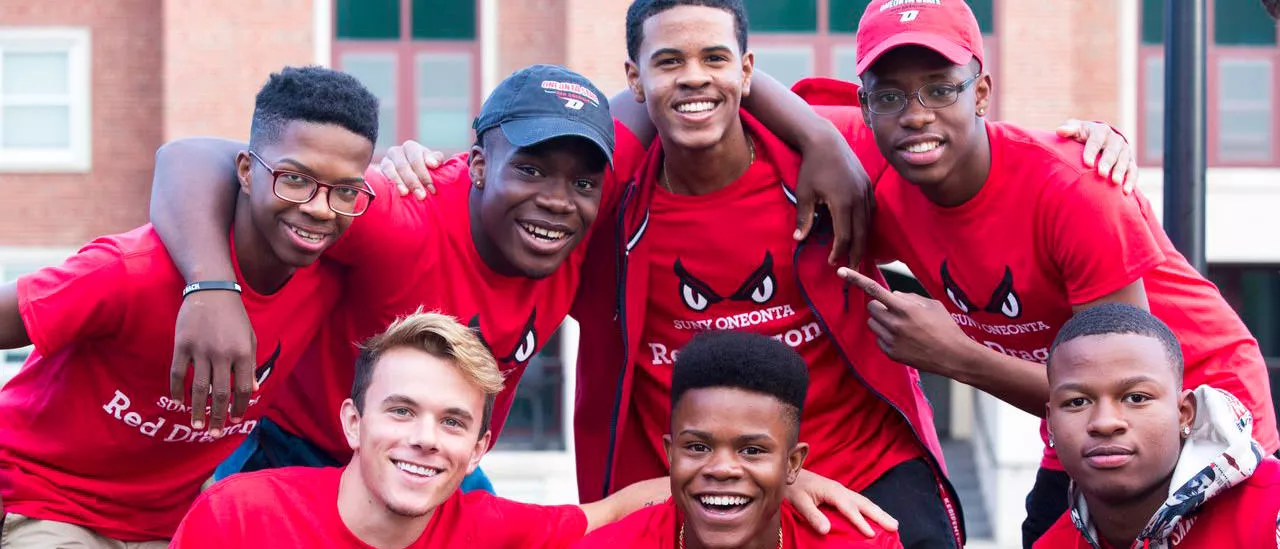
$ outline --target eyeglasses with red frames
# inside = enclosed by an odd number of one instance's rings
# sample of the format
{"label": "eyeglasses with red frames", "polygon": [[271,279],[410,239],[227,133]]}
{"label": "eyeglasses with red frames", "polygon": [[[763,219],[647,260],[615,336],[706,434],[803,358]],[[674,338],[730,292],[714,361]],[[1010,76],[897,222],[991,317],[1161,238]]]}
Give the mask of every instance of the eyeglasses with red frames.
{"label": "eyeglasses with red frames", "polygon": [[248,153],[272,174],[274,194],[280,199],[290,203],[303,204],[310,202],[323,186],[327,191],[327,205],[336,214],[351,217],[359,216],[365,212],[376,196],[372,188],[362,188],[351,185],[323,183],[311,176],[293,171],[273,168],[254,151]]}

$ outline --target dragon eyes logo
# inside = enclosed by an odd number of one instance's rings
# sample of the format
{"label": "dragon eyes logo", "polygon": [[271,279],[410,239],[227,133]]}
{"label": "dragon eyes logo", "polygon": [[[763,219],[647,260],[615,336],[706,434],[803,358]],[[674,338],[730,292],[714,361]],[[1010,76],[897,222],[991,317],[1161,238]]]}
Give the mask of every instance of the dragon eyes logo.
{"label": "dragon eyes logo", "polygon": [[1004,275],[1000,283],[995,289],[990,299],[985,306],[980,307],[963,292],[948,271],[947,263],[944,261],[941,266],[941,279],[947,295],[951,302],[965,314],[980,310],[995,314],[1000,314],[1011,319],[1018,318],[1022,311],[1022,303],[1013,286],[1013,276],[1010,268],[1006,266]]}
{"label": "dragon eyes logo", "polygon": [[516,346],[511,352],[504,357],[498,355],[486,339],[480,326],[480,321],[478,313],[468,322],[468,327],[475,330],[484,344],[494,353],[498,362],[523,363],[530,359],[537,350],[537,335],[535,326],[536,316],[536,310],[533,310],[524,328]]}
{"label": "dragon eyes logo", "polygon": [[[775,295],[776,279],[773,273],[773,260],[770,252],[766,251],[762,264],[753,271],[737,290],[728,296],[728,300],[762,304],[766,303]],[[682,302],[691,310],[697,312],[705,311],[709,307],[726,299],[720,295],[707,284],[694,276],[684,266],[678,258],[674,265],[674,271],[679,281],[679,291]]]}
{"label": "dragon eyes logo", "polygon": [[261,386],[273,371],[275,364],[281,353],[281,344],[278,342],[276,347],[270,357],[255,369],[255,376],[258,386]]}

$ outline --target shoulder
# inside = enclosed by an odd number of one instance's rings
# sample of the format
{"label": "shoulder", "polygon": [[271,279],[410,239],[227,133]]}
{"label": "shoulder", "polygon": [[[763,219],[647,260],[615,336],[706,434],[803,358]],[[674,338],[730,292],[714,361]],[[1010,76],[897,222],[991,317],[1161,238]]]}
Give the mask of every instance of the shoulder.
{"label": "shoulder", "polygon": [[901,543],[896,533],[886,531],[872,522],[874,533],[873,537],[867,537],[842,515],[838,511],[825,507],[821,510],[831,523],[831,530],[825,535],[819,534],[809,526],[806,520],[788,502],[783,502],[783,525],[794,532],[792,536],[800,547],[842,547],[885,548],[902,548]]}
{"label": "shoulder", "polygon": [[[297,504],[332,486],[336,497],[336,485],[341,474],[341,468],[287,467],[236,474],[214,484],[202,494],[201,499],[220,506],[232,503],[239,507],[250,507],[262,509]],[[287,498],[279,496],[288,494]]]}
{"label": "shoulder", "polygon": [[643,508],[632,513],[618,521],[601,527],[585,536],[579,543],[575,545],[575,549],[614,549],[624,547],[636,547],[657,546],[662,542],[665,533],[673,532],[675,527],[675,514],[674,503],[668,499],[666,503]]}
{"label": "shoulder", "polygon": [[990,141],[1001,166],[1012,167],[1019,172],[1017,176],[1051,183],[1070,183],[1095,172],[1083,163],[1083,144],[1072,140],[1059,137],[1055,133],[1025,128],[1014,124],[1001,122],[987,122],[987,128]]}
{"label": "shoulder", "polygon": [[1074,549],[1083,537],[1075,526],[1068,511],[1061,516],[1054,523],[1034,544],[1034,549],[1045,549],[1070,548]]}

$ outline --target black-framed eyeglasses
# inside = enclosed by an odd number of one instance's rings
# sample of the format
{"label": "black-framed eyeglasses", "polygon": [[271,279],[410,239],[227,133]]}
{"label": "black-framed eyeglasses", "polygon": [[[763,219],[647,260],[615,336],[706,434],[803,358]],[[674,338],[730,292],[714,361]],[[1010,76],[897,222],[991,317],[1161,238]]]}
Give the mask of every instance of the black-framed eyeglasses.
{"label": "black-framed eyeglasses", "polygon": [[272,174],[274,195],[280,199],[290,203],[303,204],[310,202],[323,186],[327,191],[327,205],[336,214],[351,217],[359,216],[365,212],[376,196],[373,190],[367,186],[363,188],[351,185],[323,183],[311,176],[293,171],[273,168],[254,151],[248,153]]}
{"label": "black-framed eyeglasses", "polygon": [[911,99],[915,98],[923,107],[931,109],[940,109],[950,106],[958,101],[961,93],[975,82],[983,74],[980,72],[957,84],[946,82],[937,82],[924,85],[911,94],[899,89],[882,89],[869,92],[863,91],[859,94],[861,103],[867,107],[872,113],[880,115],[892,115],[900,113],[906,109]]}

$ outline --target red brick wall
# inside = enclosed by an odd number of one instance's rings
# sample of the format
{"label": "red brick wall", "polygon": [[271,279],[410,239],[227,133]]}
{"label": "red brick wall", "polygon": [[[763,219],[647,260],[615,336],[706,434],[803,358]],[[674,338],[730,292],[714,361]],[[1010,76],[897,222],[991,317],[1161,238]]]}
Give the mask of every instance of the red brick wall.
{"label": "red brick wall", "polygon": [[538,63],[565,64],[565,48],[567,37],[565,22],[566,0],[500,0],[494,3],[497,7],[498,68],[497,77],[499,81],[513,72],[529,65]]}
{"label": "red brick wall", "polygon": [[313,40],[313,0],[163,0],[164,92],[165,118],[164,135],[167,140],[194,135],[211,135],[247,140],[255,95],[270,74],[287,65],[315,64]]}
{"label": "red brick wall", "polygon": [[516,70],[534,63],[562,64],[587,76],[605,93],[612,95],[626,86],[623,64],[626,57],[625,44],[625,14],[631,0],[495,0],[498,7],[498,79],[503,78]]}
{"label": "red brick wall", "polygon": [[1082,2],[1078,0],[1045,0],[1034,2],[1018,0],[997,0],[995,26],[1000,42],[998,77],[993,84],[1001,118],[1038,128],[1050,129],[1069,117],[1118,121],[1120,114],[1118,87],[1119,47],[1117,41],[1120,2]]}
{"label": "red brick wall", "polygon": [[27,0],[0,0],[0,24],[7,26],[63,26],[90,28],[92,165],[90,173],[70,174],[0,173],[0,187],[4,192],[7,212],[0,216],[0,246],[77,246],[98,235],[126,230],[146,221],[152,158],[162,139],[160,16],[155,0],[49,0],[38,2]]}

